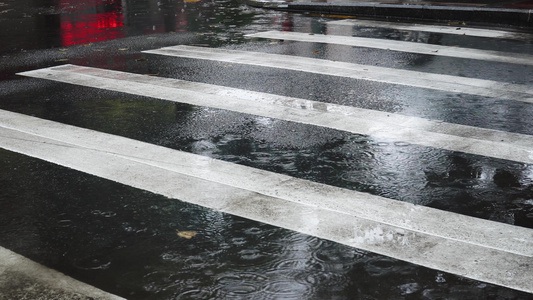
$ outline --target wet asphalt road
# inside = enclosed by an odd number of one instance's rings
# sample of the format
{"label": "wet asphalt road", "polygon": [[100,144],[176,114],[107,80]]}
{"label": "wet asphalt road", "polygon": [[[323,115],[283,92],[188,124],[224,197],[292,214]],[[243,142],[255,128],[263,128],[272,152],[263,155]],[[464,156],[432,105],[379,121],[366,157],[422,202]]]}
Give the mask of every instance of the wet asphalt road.
{"label": "wet asphalt road", "polygon": [[[533,135],[533,108],[531,103],[271,68],[147,54],[140,51],[181,44],[318,58],[352,63],[489,80],[528,86],[533,85],[533,70],[531,66],[336,45],[247,38],[243,35],[268,30],[303,32],[313,34],[340,34],[533,55],[531,40],[494,39],[367,27],[335,27],[326,23],[335,19],[271,12],[251,8],[237,1],[206,1],[192,2],[162,1],[95,1],[89,4],[61,1],[0,1],[0,53],[0,109],[121,136],[291,176],[489,220],[533,229],[533,170],[530,164],[380,139],[327,128],[215,109],[19,76],[18,72],[65,64],[71,64],[206,83],[478,127]],[[5,150],[0,150],[0,206],[0,245],[89,284],[130,299],[246,298],[369,299],[507,298],[528,299],[531,295],[433,270],[309,236],[167,198]],[[196,239],[187,240],[176,237],[175,229],[195,230],[199,233]]]}

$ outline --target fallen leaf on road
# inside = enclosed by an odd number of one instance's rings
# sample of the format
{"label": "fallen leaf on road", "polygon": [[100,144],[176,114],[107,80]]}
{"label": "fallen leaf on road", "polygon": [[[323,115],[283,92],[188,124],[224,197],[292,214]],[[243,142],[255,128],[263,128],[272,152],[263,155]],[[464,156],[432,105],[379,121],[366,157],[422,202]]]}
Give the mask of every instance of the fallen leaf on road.
{"label": "fallen leaf on road", "polygon": [[196,236],[197,232],[195,231],[182,231],[176,230],[179,237],[184,237],[182,238],[190,239],[195,236]]}
{"label": "fallen leaf on road", "polygon": [[147,61],[147,58],[138,58],[140,59],[136,59],[136,61],[140,62],[145,61]]}

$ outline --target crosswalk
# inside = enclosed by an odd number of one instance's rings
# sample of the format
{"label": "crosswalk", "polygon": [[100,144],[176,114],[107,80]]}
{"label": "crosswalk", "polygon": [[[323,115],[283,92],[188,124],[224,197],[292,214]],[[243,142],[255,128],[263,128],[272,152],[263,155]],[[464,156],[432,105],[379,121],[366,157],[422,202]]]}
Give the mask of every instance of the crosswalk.
{"label": "crosswalk", "polygon": [[21,75],[73,84],[110,90],[177,102],[222,109],[260,116],[314,125],[392,140],[407,142],[420,145],[528,163],[533,163],[532,151],[533,147],[533,137],[529,135],[479,128],[378,111],[295,98],[286,97],[219,86],[158,77],[70,65],[59,66],[21,73]]}
{"label": "crosswalk", "polygon": [[327,25],[344,26],[352,27],[354,26],[361,27],[393,29],[397,30],[426,32],[446,34],[466,36],[499,39],[524,40],[528,40],[532,38],[531,34],[492,29],[484,29],[464,27],[464,24],[458,23],[449,24],[449,26],[416,24],[410,23],[395,23],[379,21],[357,20],[343,19],[345,20],[330,21]]}
{"label": "crosswalk", "polygon": [[[2,110],[0,114],[0,147],[134,187],[231,214],[289,229],[443,271],[527,292],[533,293],[533,274],[530,267],[533,257],[533,230],[445,211],[257,169],[100,132]],[[182,103],[338,130],[396,142],[404,142],[422,146],[529,164],[533,164],[533,136],[524,134],[464,125],[376,110],[178,79],[144,75],[98,68],[68,64],[18,73],[22,76]],[[407,87],[472,95],[528,104],[533,102],[533,89],[531,85],[432,73],[281,54],[179,45],[143,52],[159,57],[181,58],[302,72],[368,82],[377,82]],[[274,39],[304,43],[316,43],[390,50],[417,54],[532,66],[533,56],[475,49],[345,36],[271,31],[249,34],[250,38]],[[517,37],[511,33],[470,29],[467,33],[484,38],[504,38]],[[412,30],[410,26],[379,22],[361,21],[361,26],[390,27],[403,30]],[[440,27],[426,26],[417,30],[455,34]],[[337,26],[358,26],[352,20],[332,23]]]}
{"label": "crosswalk", "polygon": [[326,75],[408,86],[422,88],[490,97],[494,97],[526,102],[533,102],[533,88],[529,86],[510,83],[502,83],[496,81],[420,72],[400,69],[387,68],[319,59],[276,54],[258,53],[247,51],[230,50],[189,46],[180,45],[153,50],[143,51],[146,53],[223,62],[284,69]]}
{"label": "crosswalk", "polygon": [[446,46],[413,42],[386,40],[370,38],[352,37],[334,35],[312,34],[293,32],[286,32],[270,31],[246,35],[249,37],[306,42],[310,42],[342,45],[349,46],[388,50],[428,55],[441,56],[489,61],[527,65],[533,65],[533,55],[509,53],[496,51],[479,50],[454,46]]}

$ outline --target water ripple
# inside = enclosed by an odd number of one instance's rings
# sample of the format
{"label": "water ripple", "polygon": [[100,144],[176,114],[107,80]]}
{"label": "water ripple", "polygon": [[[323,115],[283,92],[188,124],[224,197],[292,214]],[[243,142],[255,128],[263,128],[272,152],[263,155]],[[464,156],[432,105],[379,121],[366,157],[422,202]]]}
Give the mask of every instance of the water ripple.
{"label": "water ripple", "polygon": [[225,298],[233,296],[245,296],[249,297],[259,292],[268,280],[265,276],[255,273],[246,272],[244,273],[226,273],[219,276],[216,280],[216,286],[215,290],[218,295],[223,295]]}
{"label": "water ripple", "polygon": [[304,284],[296,282],[292,280],[280,280],[278,281],[272,281],[268,283],[264,286],[265,298],[263,299],[308,299],[311,295],[314,289],[308,284]]}
{"label": "water ripple", "polygon": [[345,285],[348,281],[347,277],[343,274],[332,272],[304,272],[306,273],[301,273],[296,276],[296,281],[304,284],[308,284],[314,286],[320,286],[321,288],[328,287],[341,286]]}

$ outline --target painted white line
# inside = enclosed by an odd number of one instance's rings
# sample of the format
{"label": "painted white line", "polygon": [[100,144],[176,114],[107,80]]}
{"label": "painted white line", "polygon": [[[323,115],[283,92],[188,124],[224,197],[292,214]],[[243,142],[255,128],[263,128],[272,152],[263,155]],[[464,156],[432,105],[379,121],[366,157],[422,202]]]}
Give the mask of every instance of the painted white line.
{"label": "painted white line", "polygon": [[315,34],[311,35],[307,33],[293,32],[268,31],[245,35],[248,37],[306,42],[322,43],[361,47],[388,50],[436,56],[471,59],[498,62],[526,65],[533,65],[533,55],[483,50],[450,46],[445,46],[421,43],[402,41],[379,39],[347,36]]}
{"label": "painted white line", "polygon": [[348,63],[335,61],[294,56],[232,50],[187,46],[182,45],[171,47],[167,47],[155,50],[143,51],[147,53],[179,57],[210,60],[220,62],[234,63],[299,71],[325,75],[335,76],[379,82],[409,86],[450,92],[461,93],[528,102],[533,103],[533,87],[487,80],[429,73]]}
{"label": "painted white line", "polygon": [[36,297],[40,299],[52,299],[47,296],[53,297],[53,299],[82,299],[125,300],[123,298],[113,295],[91,286],[76,280],[61,273],[41,265],[0,246],[0,289],[2,292],[2,299],[32,299],[32,297]]}
{"label": "painted white line", "polygon": [[328,25],[353,26],[377,28],[387,28],[399,30],[410,31],[430,32],[437,33],[469,36],[476,37],[496,38],[520,40],[531,40],[533,36],[532,34],[498,30],[493,30],[473,28],[468,28],[461,25],[440,26],[436,25],[427,25],[411,23],[388,22],[365,20],[350,20],[347,19],[343,20],[339,20],[327,22]]}
{"label": "painted white line", "polygon": [[237,112],[326,127],[388,140],[400,141],[437,148],[533,164],[533,136],[447,123],[383,112],[294,98],[290,98],[274,95],[193,82],[78,66],[65,65],[55,67],[25,72],[21,75],[96,88],[122,92],[177,102],[229,110]]}
{"label": "painted white line", "polygon": [[465,216],[299,179],[170,149],[125,138],[0,110],[0,147],[131,186],[202,206],[326,239],[447,272],[528,292],[533,292],[533,269],[529,267],[533,257],[533,230]]}

